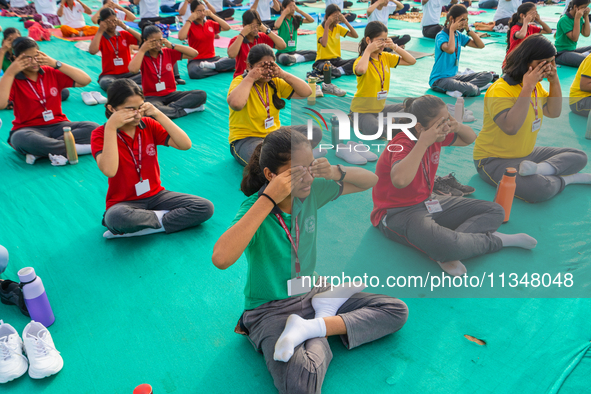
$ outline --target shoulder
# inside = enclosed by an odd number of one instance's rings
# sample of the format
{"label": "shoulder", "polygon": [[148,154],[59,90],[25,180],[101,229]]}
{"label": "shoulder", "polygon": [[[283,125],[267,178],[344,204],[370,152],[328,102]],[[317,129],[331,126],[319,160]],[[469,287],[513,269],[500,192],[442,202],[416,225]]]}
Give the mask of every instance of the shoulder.
{"label": "shoulder", "polygon": [[501,77],[494,83],[490,86],[485,95],[486,98],[495,97],[511,97],[515,96],[515,97],[519,96],[520,90],[521,90],[519,85],[515,85],[511,86]]}
{"label": "shoulder", "polygon": [[230,85],[229,92],[230,92],[238,86],[242,81],[244,79],[242,75],[238,75],[240,76],[235,77],[232,81]]}
{"label": "shoulder", "polygon": [[[229,45],[233,44],[236,40],[238,36],[234,36],[233,39],[232,37],[229,43]],[[191,26],[191,29],[193,29],[193,26]]]}
{"label": "shoulder", "polygon": [[99,138],[97,137],[101,137],[104,135],[104,131],[105,125],[100,125],[100,126],[93,130],[91,136],[92,139]]}
{"label": "shoulder", "polygon": [[318,33],[322,34],[324,31],[324,26],[323,28],[322,24],[319,24],[316,29],[317,33]]}

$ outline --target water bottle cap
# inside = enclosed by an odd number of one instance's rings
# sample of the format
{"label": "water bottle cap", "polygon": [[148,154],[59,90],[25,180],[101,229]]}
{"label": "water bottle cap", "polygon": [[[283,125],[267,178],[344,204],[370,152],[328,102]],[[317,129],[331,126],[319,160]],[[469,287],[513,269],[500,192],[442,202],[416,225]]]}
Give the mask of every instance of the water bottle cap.
{"label": "water bottle cap", "polygon": [[511,177],[515,177],[517,173],[517,170],[515,168],[509,167],[510,168],[506,168],[506,170],[505,175]]}
{"label": "water bottle cap", "polygon": [[65,132],[69,132],[71,131],[71,127],[64,127],[63,130]]}
{"label": "water bottle cap", "polygon": [[141,384],[134,389],[133,394],[151,394],[153,393],[151,385],[147,384]]}
{"label": "water bottle cap", "polygon": [[4,247],[1,244],[0,247],[0,273],[2,273],[6,268],[8,264],[9,256],[8,250]]}
{"label": "water bottle cap", "polygon": [[25,267],[18,271],[18,274],[20,282],[24,283],[33,281],[36,277],[36,273],[32,267]]}

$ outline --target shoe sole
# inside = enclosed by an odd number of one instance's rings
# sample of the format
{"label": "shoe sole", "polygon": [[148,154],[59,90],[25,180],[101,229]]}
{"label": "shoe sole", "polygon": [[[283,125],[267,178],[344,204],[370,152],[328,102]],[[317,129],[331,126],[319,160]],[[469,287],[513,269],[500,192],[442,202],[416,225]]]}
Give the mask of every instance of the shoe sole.
{"label": "shoe sole", "polygon": [[35,371],[32,367],[29,367],[29,374],[30,378],[35,379],[42,379],[56,374],[60,372],[63,367],[64,361],[63,363],[63,358],[60,358],[59,363],[59,368],[57,371],[49,373],[45,372],[39,372]]}
{"label": "shoe sole", "polygon": [[434,191],[435,194],[445,196],[452,196],[452,194],[450,193],[445,193],[438,191]]}
{"label": "shoe sole", "polygon": [[23,372],[16,372],[18,373],[10,377],[6,380],[0,380],[0,384],[3,384],[14,380],[21,377],[22,376],[26,373],[29,366],[27,362],[22,371]]}
{"label": "shoe sole", "polygon": [[462,192],[463,194],[463,196],[470,195],[474,193],[474,191],[469,191],[471,192]]}

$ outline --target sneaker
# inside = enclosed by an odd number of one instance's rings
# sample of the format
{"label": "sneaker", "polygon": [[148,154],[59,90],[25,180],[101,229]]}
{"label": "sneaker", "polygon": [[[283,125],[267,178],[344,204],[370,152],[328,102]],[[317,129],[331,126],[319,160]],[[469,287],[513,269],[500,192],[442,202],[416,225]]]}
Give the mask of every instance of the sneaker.
{"label": "sneaker", "polygon": [[463,196],[463,192],[457,189],[452,188],[444,181],[442,177],[436,176],[434,184],[433,192],[436,194],[446,196],[451,196],[458,197]]}
{"label": "sneaker", "polygon": [[324,93],[323,93],[321,84],[316,84],[316,96],[317,98],[324,97]]}
{"label": "sneaker", "polygon": [[358,153],[354,151],[352,146],[343,144],[342,143],[337,145],[336,153],[335,156],[351,164],[362,165],[367,163],[367,160]]}
{"label": "sneaker", "polygon": [[331,83],[331,84],[322,83],[322,90],[324,94],[329,94],[334,95],[340,97],[342,97],[346,95],[346,91],[337,87],[337,86]]}
{"label": "sneaker", "polygon": [[67,158],[61,155],[54,155],[50,154],[48,155],[52,165],[55,166],[63,166],[67,164],[68,162]]}
{"label": "sneaker", "polygon": [[0,383],[6,383],[24,375],[28,367],[28,363],[27,359],[23,354],[23,342],[16,331],[11,325],[6,324],[0,319]]}
{"label": "sneaker", "polygon": [[364,158],[369,162],[377,161],[378,160],[378,156],[374,153],[369,150],[365,151],[365,148],[359,148],[356,150],[353,148],[357,145],[365,145],[361,142],[357,143],[354,141],[350,140],[347,145],[351,145],[354,151]]}
{"label": "sneaker", "polygon": [[25,350],[28,357],[30,365],[29,370],[29,376],[34,379],[41,379],[58,373],[63,367],[64,363],[59,351],[56,349],[50,333],[41,323],[31,321],[25,328],[22,335],[24,343]]}
{"label": "sneaker", "polygon": [[186,81],[180,78],[176,78],[175,81],[176,79],[176,84],[179,85],[185,85],[186,83]]}
{"label": "sneaker", "polygon": [[475,190],[475,188],[459,183],[455,177],[455,173],[453,172],[448,175],[440,178],[442,182],[443,182],[451,188],[454,189],[459,190],[464,196],[472,194]]}
{"label": "sneaker", "polygon": [[19,283],[9,280],[0,280],[0,303],[7,305],[14,305],[18,307],[22,313],[26,316],[30,316],[24,300],[24,297],[22,293],[22,289],[20,288]]}
{"label": "sneaker", "polygon": [[104,97],[101,93],[97,91],[92,91],[94,92],[90,92],[92,96],[96,101],[99,104],[106,104],[107,102],[108,101],[106,97]]}
{"label": "sneaker", "polygon": [[285,65],[288,66],[290,66],[296,63],[297,63],[297,59],[293,55],[283,54],[285,55],[281,57],[285,59],[286,59]]}
{"label": "sneaker", "polygon": [[83,102],[87,105],[91,106],[92,105],[97,105],[98,103],[97,101],[90,92],[82,92],[81,94]]}

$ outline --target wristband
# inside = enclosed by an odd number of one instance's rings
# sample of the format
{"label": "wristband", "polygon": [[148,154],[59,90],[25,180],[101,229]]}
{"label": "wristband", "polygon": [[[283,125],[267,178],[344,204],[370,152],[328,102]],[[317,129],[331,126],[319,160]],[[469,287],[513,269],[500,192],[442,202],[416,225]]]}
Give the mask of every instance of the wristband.
{"label": "wristband", "polygon": [[264,193],[261,193],[261,196],[263,196],[267,198],[273,203],[274,207],[277,207],[277,203],[268,195]]}
{"label": "wristband", "polygon": [[246,37],[240,33],[238,34],[243,37],[244,40]]}

